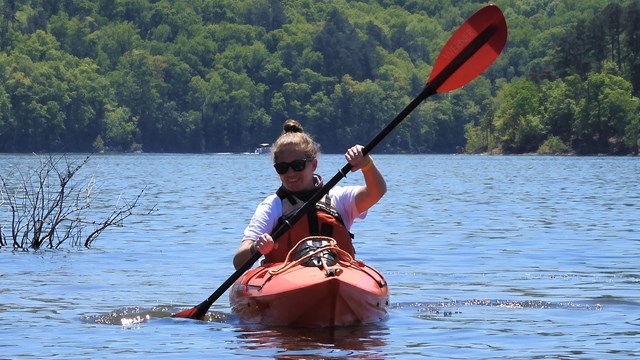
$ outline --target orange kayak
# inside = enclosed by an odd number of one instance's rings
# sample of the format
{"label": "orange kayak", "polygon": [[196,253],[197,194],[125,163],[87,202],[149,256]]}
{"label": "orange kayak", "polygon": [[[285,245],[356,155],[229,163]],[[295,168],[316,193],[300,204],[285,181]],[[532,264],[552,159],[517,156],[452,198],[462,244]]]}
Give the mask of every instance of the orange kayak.
{"label": "orange kayak", "polygon": [[288,255],[284,263],[263,264],[249,271],[236,281],[230,290],[230,302],[234,313],[238,314],[244,322],[268,325],[303,327],[324,327],[347,326],[379,322],[386,319],[389,298],[388,287],[385,279],[378,271],[360,261],[355,260],[347,253],[337,247],[333,239],[315,236],[303,239]]}

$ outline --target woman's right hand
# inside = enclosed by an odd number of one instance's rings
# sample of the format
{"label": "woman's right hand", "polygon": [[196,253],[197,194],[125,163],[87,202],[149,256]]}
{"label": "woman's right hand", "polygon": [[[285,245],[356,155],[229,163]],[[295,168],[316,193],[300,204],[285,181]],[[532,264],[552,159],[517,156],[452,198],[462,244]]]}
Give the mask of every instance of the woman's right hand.
{"label": "woman's right hand", "polygon": [[255,250],[260,252],[260,253],[264,255],[267,254],[273,250],[276,246],[276,244],[273,239],[270,235],[265,233],[260,236],[256,241],[255,239],[254,246]]}

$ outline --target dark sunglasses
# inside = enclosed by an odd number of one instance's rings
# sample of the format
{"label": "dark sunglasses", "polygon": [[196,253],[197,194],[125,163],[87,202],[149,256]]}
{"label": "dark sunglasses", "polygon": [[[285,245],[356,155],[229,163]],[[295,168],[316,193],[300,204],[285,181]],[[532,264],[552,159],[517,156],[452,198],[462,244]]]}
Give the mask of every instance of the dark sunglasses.
{"label": "dark sunglasses", "polygon": [[314,159],[308,158],[304,159],[300,159],[290,162],[278,162],[273,165],[277,173],[281,175],[286,174],[290,168],[297,172],[304,170],[307,162],[310,162]]}

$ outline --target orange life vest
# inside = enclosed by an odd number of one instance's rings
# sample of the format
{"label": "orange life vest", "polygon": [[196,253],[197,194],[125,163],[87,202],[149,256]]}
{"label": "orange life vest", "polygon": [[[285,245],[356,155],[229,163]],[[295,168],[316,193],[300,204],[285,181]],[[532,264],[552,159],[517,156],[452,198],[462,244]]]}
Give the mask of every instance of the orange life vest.
{"label": "orange life vest", "polygon": [[[280,238],[276,239],[277,247],[265,255],[265,263],[282,262],[284,261],[289,251],[301,240],[306,237],[315,235],[331,237],[336,240],[337,246],[351,255],[355,256],[355,250],[352,243],[353,236],[347,229],[340,215],[331,202],[331,200],[326,194],[322,199],[317,202],[315,208],[307,212],[306,216],[304,215],[285,233]],[[283,224],[285,220],[291,217],[295,211],[303,206],[304,202],[282,187],[276,193],[281,200],[283,205],[283,214],[278,223],[276,229]]]}

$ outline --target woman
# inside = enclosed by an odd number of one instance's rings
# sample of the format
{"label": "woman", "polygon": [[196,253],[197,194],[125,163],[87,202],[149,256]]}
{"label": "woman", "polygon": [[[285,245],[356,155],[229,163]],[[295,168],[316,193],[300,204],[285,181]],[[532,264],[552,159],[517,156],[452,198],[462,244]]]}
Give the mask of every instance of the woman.
{"label": "woman", "polygon": [[386,191],[386,182],[370,156],[363,154],[363,146],[357,144],[346,151],[345,158],[353,167],[352,171],[362,170],[365,182],[364,186],[334,186],[316,205],[315,210],[310,210],[306,216],[302,216],[276,243],[270,235],[283,221],[308,201],[323,184],[320,176],[314,173],[318,165],[319,145],[306,133],[298,121],[289,119],[285,122],[283,133],[272,146],[272,155],[275,170],[279,174],[282,185],[275,194],[269,196],[258,206],[249,224],[245,229],[243,240],[233,260],[236,270],[257,251],[265,256],[265,262],[282,262],[289,251],[303,238],[312,235],[330,236],[336,240],[339,247],[353,255],[355,251],[351,242],[352,236],[348,231],[356,218],[365,218],[367,210],[381,199]]}

